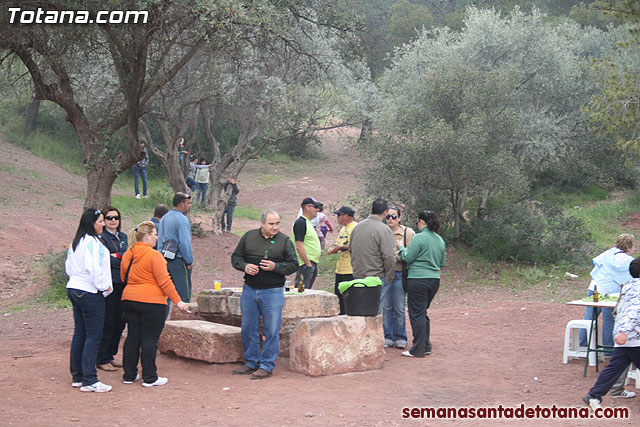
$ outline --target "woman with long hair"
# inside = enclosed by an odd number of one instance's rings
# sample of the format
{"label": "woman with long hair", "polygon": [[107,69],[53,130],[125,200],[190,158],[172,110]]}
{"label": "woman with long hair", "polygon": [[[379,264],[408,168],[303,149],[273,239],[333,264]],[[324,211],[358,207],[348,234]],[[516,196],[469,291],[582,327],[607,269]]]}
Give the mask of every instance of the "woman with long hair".
{"label": "woman with long hair", "polygon": [[86,209],[82,215],[76,234],[68,251],[65,266],[69,280],[66,286],[68,297],[72,303],[74,318],[74,331],[70,353],[70,369],[72,376],[72,386],[77,387],[84,392],[109,392],[112,387],[101,383],[97,377],[96,362],[103,331],[105,308],[105,299],[112,291],[112,281],[109,257],[109,252],[99,237],[105,225],[103,213],[97,209]]}
{"label": "woman with long hair", "polygon": [[124,286],[120,276],[121,259],[128,246],[127,235],[121,231],[121,222],[122,218],[119,210],[111,205],[104,209],[105,227],[100,236],[103,242],[109,251],[113,289],[113,293],[105,298],[105,313],[103,335],[98,354],[97,368],[107,371],[113,371],[122,365],[115,361],[114,357],[117,353],[121,337],[125,324],[121,298]]}
{"label": "woman with long hair", "polygon": [[402,355],[408,357],[417,357],[421,358],[431,353],[432,347],[430,340],[430,321],[427,312],[431,302],[439,289],[441,268],[445,265],[446,247],[444,240],[437,234],[440,227],[439,219],[435,213],[425,209],[418,215],[417,226],[418,231],[407,248],[397,242],[400,258],[407,263],[408,271],[408,309],[413,335],[413,344],[410,350],[404,351]]}
{"label": "woman with long hair", "polygon": [[142,366],[142,385],[146,387],[160,386],[166,384],[168,380],[157,375],[156,358],[158,341],[165,322],[168,298],[175,303],[180,310],[188,312],[188,305],[181,300],[169,275],[166,261],[162,254],[153,248],[157,241],[157,231],[153,222],[145,221],[129,232],[129,248],[123,256],[121,266],[121,278],[126,284],[122,297],[124,310],[128,331],[123,350],[124,384],[130,384],[138,379],[137,368],[139,359]]}

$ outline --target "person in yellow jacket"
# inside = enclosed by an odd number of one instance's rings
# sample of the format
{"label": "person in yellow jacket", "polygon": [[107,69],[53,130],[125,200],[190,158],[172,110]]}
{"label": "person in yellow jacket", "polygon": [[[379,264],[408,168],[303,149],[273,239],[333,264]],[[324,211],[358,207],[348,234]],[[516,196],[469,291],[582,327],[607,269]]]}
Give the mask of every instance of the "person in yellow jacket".
{"label": "person in yellow jacket", "polygon": [[188,305],[181,300],[169,275],[166,260],[159,251],[153,249],[158,239],[155,225],[150,221],[145,221],[129,232],[129,248],[122,257],[121,268],[121,276],[125,286],[122,297],[124,310],[128,331],[123,351],[123,382],[128,385],[139,379],[137,372],[138,359],[142,364],[143,387],[163,386],[168,380],[157,375],[156,358],[158,341],[165,322],[168,298],[175,303],[180,310],[188,312]]}

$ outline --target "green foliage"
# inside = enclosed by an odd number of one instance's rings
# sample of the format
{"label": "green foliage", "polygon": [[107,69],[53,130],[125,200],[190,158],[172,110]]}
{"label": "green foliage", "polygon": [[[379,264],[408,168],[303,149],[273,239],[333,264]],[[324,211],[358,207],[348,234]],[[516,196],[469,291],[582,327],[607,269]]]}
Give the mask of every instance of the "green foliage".
{"label": "green foliage", "polygon": [[37,302],[59,308],[70,308],[71,304],[67,297],[66,286],[68,281],[68,277],[65,271],[65,262],[68,251],[62,251],[57,253],[50,253],[42,262],[45,269],[49,277],[49,286],[41,296],[36,299]]}
{"label": "green foliage", "polygon": [[564,214],[558,209],[552,206],[529,202],[522,202],[515,205],[507,205],[491,209],[485,220],[474,221],[472,233],[468,236],[468,243],[477,251],[490,260],[510,260],[515,262],[538,263],[578,262],[583,261],[588,249],[587,244],[591,237],[587,229],[579,219]]}
{"label": "green foliage", "polygon": [[248,206],[236,206],[234,213],[234,217],[243,218],[254,220],[261,220],[262,216],[262,212],[256,208]]}

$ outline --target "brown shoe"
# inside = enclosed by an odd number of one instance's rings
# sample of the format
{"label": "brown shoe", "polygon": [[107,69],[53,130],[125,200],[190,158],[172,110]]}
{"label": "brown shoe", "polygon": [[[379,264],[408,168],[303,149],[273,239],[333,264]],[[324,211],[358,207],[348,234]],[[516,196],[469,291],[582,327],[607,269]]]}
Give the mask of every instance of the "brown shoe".
{"label": "brown shoe", "polygon": [[115,360],[113,360],[109,363],[113,366],[117,368],[121,368],[122,366],[123,365]]}
{"label": "brown shoe", "polygon": [[109,363],[106,364],[98,365],[97,364],[97,368],[106,371],[115,371],[118,369]]}
{"label": "brown shoe", "polygon": [[247,375],[252,374],[257,371],[258,371],[258,368],[251,368],[245,365],[242,366],[244,367],[236,369],[231,373],[234,375]]}
{"label": "brown shoe", "polygon": [[272,372],[267,371],[263,369],[259,369],[254,373],[252,374],[251,379],[253,380],[264,379],[272,376]]}

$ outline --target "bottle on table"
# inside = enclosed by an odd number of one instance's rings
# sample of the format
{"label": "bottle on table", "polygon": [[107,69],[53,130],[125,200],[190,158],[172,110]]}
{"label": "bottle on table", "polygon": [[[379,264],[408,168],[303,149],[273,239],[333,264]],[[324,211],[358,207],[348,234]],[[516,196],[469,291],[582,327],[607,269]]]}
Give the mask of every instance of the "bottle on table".
{"label": "bottle on table", "polygon": [[597,284],[595,284],[594,289],[593,298],[593,302],[598,302],[599,300],[599,296],[597,288],[598,288]]}
{"label": "bottle on table", "polygon": [[303,277],[301,274],[300,276],[298,276],[297,288],[299,293],[300,293],[304,292],[304,288]]}

